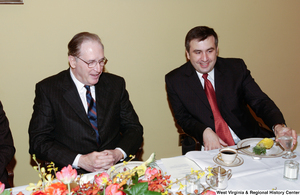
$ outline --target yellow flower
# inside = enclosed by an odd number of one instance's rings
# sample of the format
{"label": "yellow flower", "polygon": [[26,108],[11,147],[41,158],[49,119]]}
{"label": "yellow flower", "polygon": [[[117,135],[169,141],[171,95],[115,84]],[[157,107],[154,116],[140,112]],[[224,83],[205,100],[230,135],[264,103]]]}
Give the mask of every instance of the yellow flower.
{"label": "yellow flower", "polygon": [[191,169],[191,173],[194,173],[194,169],[192,167]]}
{"label": "yellow flower", "polygon": [[111,172],[115,170],[115,166],[112,166],[111,168]]}
{"label": "yellow flower", "polygon": [[208,179],[210,177],[214,175],[211,173],[210,172],[207,176]]}
{"label": "yellow flower", "polygon": [[181,182],[179,188],[180,189],[184,189],[186,185],[183,185]]}
{"label": "yellow flower", "polygon": [[198,175],[197,179],[198,177],[198,179],[203,177],[204,175],[205,177],[205,172],[200,172]]}
{"label": "yellow flower", "polygon": [[36,185],[33,183],[29,183],[29,186],[27,187],[26,188],[27,191],[31,191],[40,189],[42,186],[42,182],[40,179]]}
{"label": "yellow flower", "polygon": [[166,191],[160,194],[164,195],[168,195],[168,191],[166,190]]}

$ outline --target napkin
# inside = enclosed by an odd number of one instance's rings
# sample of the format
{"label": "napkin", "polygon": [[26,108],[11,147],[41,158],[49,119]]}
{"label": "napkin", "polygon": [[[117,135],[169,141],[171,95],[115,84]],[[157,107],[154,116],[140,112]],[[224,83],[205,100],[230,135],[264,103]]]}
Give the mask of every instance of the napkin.
{"label": "napkin", "polygon": [[184,156],[177,156],[179,157],[166,158],[162,158],[161,160],[164,167],[167,172],[168,175],[171,175],[172,178],[177,178],[177,179],[185,177],[186,175],[191,173],[191,168],[193,168],[195,170],[203,170],[197,164],[188,158],[187,158]]}

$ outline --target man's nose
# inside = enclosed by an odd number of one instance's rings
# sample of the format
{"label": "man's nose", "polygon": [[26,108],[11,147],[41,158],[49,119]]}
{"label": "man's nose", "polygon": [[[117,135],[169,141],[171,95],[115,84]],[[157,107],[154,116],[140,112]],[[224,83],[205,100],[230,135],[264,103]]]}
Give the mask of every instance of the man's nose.
{"label": "man's nose", "polygon": [[201,56],[201,60],[203,61],[207,61],[208,57],[207,53],[203,52]]}
{"label": "man's nose", "polygon": [[94,68],[95,71],[100,72],[102,71],[104,66],[102,65],[98,62],[96,66]]}

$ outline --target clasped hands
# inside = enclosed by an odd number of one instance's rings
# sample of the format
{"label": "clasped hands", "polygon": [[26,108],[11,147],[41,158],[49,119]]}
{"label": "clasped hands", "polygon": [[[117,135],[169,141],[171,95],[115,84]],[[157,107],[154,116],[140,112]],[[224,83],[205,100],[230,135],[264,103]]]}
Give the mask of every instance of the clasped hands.
{"label": "clasped hands", "polygon": [[107,170],[116,163],[123,158],[123,155],[121,151],[117,149],[113,149],[115,150],[106,150],[99,152],[94,152],[84,155],[82,155],[79,159],[78,166],[83,169],[90,172],[99,172]]}
{"label": "clasped hands", "polygon": [[[204,149],[206,151],[216,149],[220,149],[218,148],[229,146],[210,128],[206,128],[203,133],[203,137]],[[297,134],[295,130],[289,127],[284,126],[286,125],[277,124],[274,128],[274,132],[276,137],[276,142],[278,141],[278,137],[285,136],[283,135],[288,135],[293,137],[293,143],[292,150],[297,142]]]}

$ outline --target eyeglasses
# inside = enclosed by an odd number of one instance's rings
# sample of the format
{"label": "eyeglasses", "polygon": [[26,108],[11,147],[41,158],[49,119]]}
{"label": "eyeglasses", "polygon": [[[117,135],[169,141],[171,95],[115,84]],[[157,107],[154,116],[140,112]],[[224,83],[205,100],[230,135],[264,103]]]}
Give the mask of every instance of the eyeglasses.
{"label": "eyeglasses", "polygon": [[79,57],[75,56],[75,57],[79,59],[88,65],[89,68],[94,68],[98,63],[102,66],[104,66],[107,62],[108,61],[107,58],[104,57],[104,58],[98,61],[94,60],[93,60],[89,62],[87,62]]}

